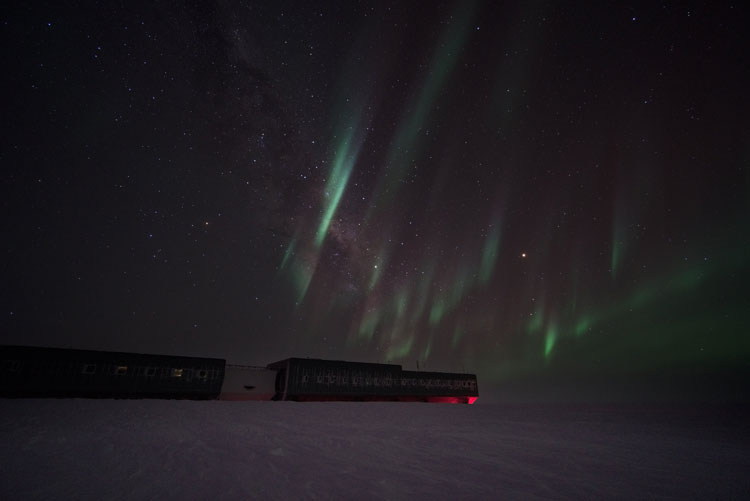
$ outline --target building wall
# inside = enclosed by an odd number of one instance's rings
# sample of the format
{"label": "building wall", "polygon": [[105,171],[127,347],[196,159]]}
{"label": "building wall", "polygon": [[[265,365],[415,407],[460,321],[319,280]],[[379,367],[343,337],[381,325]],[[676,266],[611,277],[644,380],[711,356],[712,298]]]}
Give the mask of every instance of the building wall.
{"label": "building wall", "polygon": [[222,400],[272,400],[274,395],[274,387],[277,371],[265,368],[231,365],[227,365],[225,369],[225,375],[224,380],[219,398]]}
{"label": "building wall", "polygon": [[280,380],[286,381],[286,387],[277,388],[276,399],[307,400],[398,400],[441,401],[431,397],[446,397],[446,401],[453,401],[452,397],[461,397],[460,401],[473,402],[478,395],[476,375],[432,372],[402,371],[401,366],[386,364],[372,364],[312,359],[302,359],[292,358],[268,366],[279,370]]}
{"label": "building wall", "polygon": [[0,351],[0,395],[8,397],[73,397],[130,398],[176,398],[209,399],[218,397],[224,376],[224,360],[204,358],[129,353],[12,346],[1,346]]}

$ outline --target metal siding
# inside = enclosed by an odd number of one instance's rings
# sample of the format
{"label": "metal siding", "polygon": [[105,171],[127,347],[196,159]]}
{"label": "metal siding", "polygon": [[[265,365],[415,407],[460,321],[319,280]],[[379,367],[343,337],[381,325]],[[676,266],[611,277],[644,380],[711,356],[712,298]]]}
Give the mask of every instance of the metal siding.
{"label": "metal siding", "polygon": [[[73,396],[96,397],[156,397],[179,398],[216,398],[220,392],[224,371],[224,360],[218,359],[153,355],[129,353],[8,346],[2,346],[0,350],[0,358],[3,362],[0,368],[0,394],[7,396]],[[21,367],[14,372],[6,369],[17,361]],[[181,377],[172,376],[172,369],[183,369]],[[117,368],[128,367],[124,373],[118,375]],[[87,373],[86,366],[96,366],[92,373]],[[200,372],[205,370],[205,377],[199,377]],[[149,374],[149,369],[155,369],[155,374]]]}
{"label": "metal siding", "polygon": [[400,372],[400,366],[394,365],[319,360],[315,359],[290,359],[289,384],[289,396],[314,395],[361,395],[398,394],[398,389],[395,383]]}
{"label": "metal siding", "polygon": [[472,374],[432,372],[410,371],[402,371],[402,392],[406,395],[430,395],[453,396],[478,396],[478,391],[476,379],[476,375]]}
{"label": "metal siding", "polygon": [[283,398],[293,399],[328,398],[362,398],[377,397],[385,399],[396,399],[400,397],[461,396],[478,396],[476,378],[474,374],[464,374],[411,371],[403,371],[400,365],[363,363],[314,359],[291,358],[271,364],[267,367],[278,370],[285,369],[286,392]]}

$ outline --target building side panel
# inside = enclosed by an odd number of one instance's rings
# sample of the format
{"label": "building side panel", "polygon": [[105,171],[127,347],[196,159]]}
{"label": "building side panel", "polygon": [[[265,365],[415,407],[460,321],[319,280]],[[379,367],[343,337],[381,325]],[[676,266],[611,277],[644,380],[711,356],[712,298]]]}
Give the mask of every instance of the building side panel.
{"label": "building side panel", "polygon": [[290,359],[268,366],[279,368],[288,363],[288,389],[287,398],[299,400],[330,400],[345,399],[368,400],[407,400],[438,401],[443,398],[450,402],[455,397],[467,400],[478,395],[476,376],[472,374],[462,374],[414,371],[403,371],[400,366],[387,364],[373,364],[313,359]]}
{"label": "building side panel", "polygon": [[54,396],[205,398],[217,398],[224,376],[224,360],[216,359],[77,350],[46,348],[3,346],[0,350],[0,393],[4,396]]}
{"label": "building side panel", "polygon": [[412,371],[402,371],[401,388],[402,395],[431,395],[454,396],[478,396],[478,391],[476,375],[470,374]]}
{"label": "building side panel", "polygon": [[297,396],[308,395],[362,395],[395,394],[399,391],[397,382],[400,374],[400,366],[381,364],[371,364],[307,359],[292,359],[290,374],[289,394]]}

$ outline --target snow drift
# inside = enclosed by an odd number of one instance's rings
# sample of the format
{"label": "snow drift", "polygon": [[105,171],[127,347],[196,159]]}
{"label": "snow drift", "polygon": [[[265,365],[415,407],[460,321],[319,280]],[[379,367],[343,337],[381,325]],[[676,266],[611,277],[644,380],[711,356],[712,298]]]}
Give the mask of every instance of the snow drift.
{"label": "snow drift", "polygon": [[747,412],[726,409],[644,408],[476,405],[472,406],[386,403],[313,403],[138,400],[0,400],[0,443],[3,451],[0,488],[4,499],[425,499],[672,498],[737,498],[750,496],[750,443]]}

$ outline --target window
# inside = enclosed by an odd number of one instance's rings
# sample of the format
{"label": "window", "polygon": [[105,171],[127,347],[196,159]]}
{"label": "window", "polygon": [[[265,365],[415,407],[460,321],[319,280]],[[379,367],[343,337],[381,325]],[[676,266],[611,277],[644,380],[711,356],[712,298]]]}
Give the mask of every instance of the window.
{"label": "window", "polygon": [[82,374],[94,374],[96,371],[96,364],[85,364],[82,370]]}
{"label": "window", "polygon": [[207,379],[208,373],[208,371],[204,369],[197,371],[197,378],[202,379]]}
{"label": "window", "polygon": [[183,376],[183,369],[181,368],[172,368],[171,371],[171,377],[180,378]]}
{"label": "window", "polygon": [[145,371],[145,375],[148,377],[153,377],[155,376],[157,372],[157,368],[155,367],[146,367]]}
{"label": "window", "polygon": [[21,361],[19,360],[5,360],[4,362],[5,370],[11,372],[17,372],[20,370],[21,366]]}
{"label": "window", "polygon": [[127,374],[128,368],[127,366],[121,365],[115,367],[115,371],[114,371],[116,375],[123,375]]}

